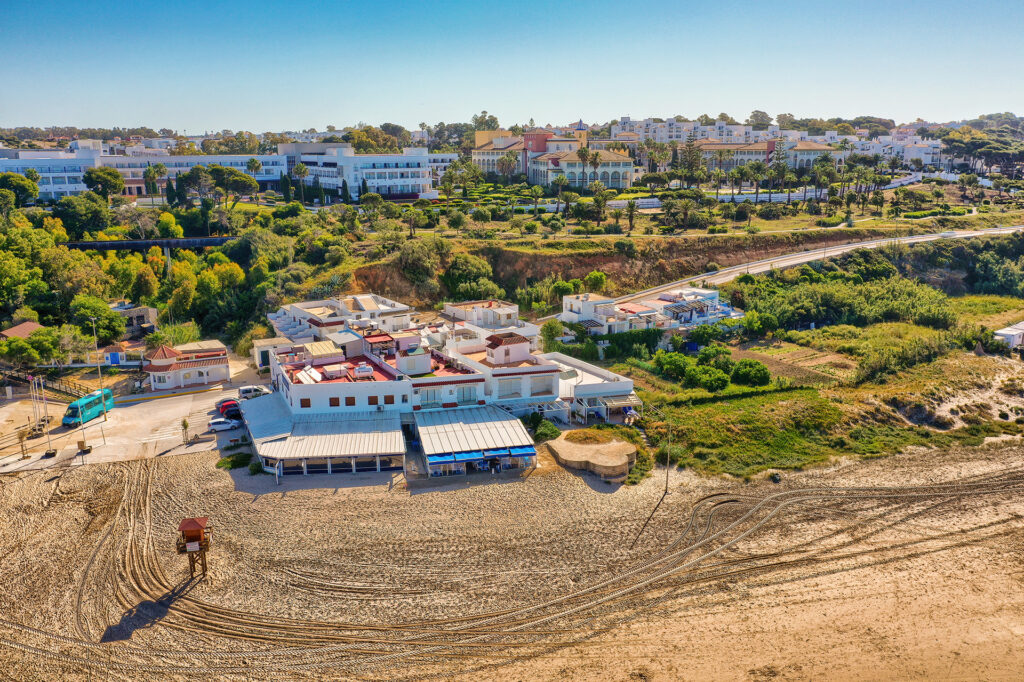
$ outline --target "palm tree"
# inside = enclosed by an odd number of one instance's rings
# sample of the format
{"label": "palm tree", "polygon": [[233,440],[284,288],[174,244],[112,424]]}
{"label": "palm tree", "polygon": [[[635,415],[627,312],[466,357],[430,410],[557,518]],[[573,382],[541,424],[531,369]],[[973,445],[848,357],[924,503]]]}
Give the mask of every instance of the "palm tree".
{"label": "palm tree", "polygon": [[568,180],[564,173],[559,173],[552,181],[552,183],[556,188],[557,193],[556,214],[560,212],[561,206],[562,194],[563,190],[568,183]]}
{"label": "palm tree", "polygon": [[439,188],[441,192],[445,196],[446,200],[445,208],[447,213],[449,209],[451,196],[454,191],[454,184],[450,178],[445,178]]}
{"label": "palm tree", "polygon": [[735,200],[736,187],[738,185],[742,186],[743,176],[742,166],[738,167],[735,167],[728,171],[727,176],[730,184],[730,188],[733,200]]}
{"label": "palm tree", "polygon": [[748,172],[748,176],[751,182],[753,182],[755,190],[755,204],[758,203],[760,183],[764,178],[767,170],[765,163],[760,161],[755,161],[745,165]]}
{"label": "palm tree", "polygon": [[304,179],[307,177],[309,172],[307,167],[302,163],[298,163],[293,169],[292,173],[298,181],[298,186],[300,202],[304,204],[304,186],[305,184]]}
{"label": "palm tree", "polygon": [[514,151],[509,151],[497,160],[497,170],[505,177],[505,181],[506,187],[509,183],[510,177],[515,170],[518,163],[518,158]]}
{"label": "palm tree", "polygon": [[725,176],[724,172],[719,168],[713,172],[713,174],[716,190],[715,198],[717,202],[719,199],[719,194],[722,182]]}
{"label": "palm tree", "polygon": [[539,185],[534,185],[529,188],[528,193],[533,200],[534,204],[534,216],[537,216],[539,209],[539,201],[544,195],[544,189]]}
{"label": "palm tree", "polygon": [[[146,192],[147,195],[155,193],[155,189],[156,175],[153,166],[147,166],[143,172],[143,176]],[[33,168],[28,170],[34,170]]]}
{"label": "palm tree", "polygon": [[797,177],[795,173],[791,171],[787,171],[783,179],[784,188],[787,192],[787,204],[791,204],[791,195],[793,184],[797,182]]}
{"label": "palm tree", "polygon": [[621,209],[613,209],[610,213],[610,215],[615,222],[615,225],[619,227],[621,219],[625,212]]}
{"label": "palm tree", "polygon": [[590,150],[582,146],[575,151],[580,161],[582,168],[582,178],[581,176],[579,186],[581,189],[587,185],[587,166],[590,159]]}
{"label": "palm tree", "polygon": [[636,200],[630,200],[626,202],[625,214],[628,225],[628,230],[630,235],[634,228],[634,223],[638,213],[638,206]]}
{"label": "palm tree", "polygon": [[718,170],[722,170],[724,162],[730,159],[734,156],[734,151],[729,149],[716,149],[713,155],[716,162]]}
{"label": "palm tree", "polygon": [[[262,173],[263,165],[261,161],[255,158],[250,158],[246,164],[246,168],[249,173],[255,180],[255,176]],[[259,189],[257,188],[255,199],[257,204],[259,203]]]}
{"label": "palm tree", "polygon": [[691,199],[681,199],[678,205],[679,210],[682,214],[684,227],[688,221],[688,218],[691,213],[699,208],[696,202]]}
{"label": "palm tree", "polygon": [[599,150],[594,150],[590,155],[589,162],[590,166],[594,169],[594,181],[599,181],[598,171],[603,162]]}

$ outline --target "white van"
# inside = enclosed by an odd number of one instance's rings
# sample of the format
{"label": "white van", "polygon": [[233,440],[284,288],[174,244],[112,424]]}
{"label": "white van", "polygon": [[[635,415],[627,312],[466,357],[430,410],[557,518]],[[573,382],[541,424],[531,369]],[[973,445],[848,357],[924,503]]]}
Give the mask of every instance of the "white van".
{"label": "white van", "polygon": [[258,385],[252,385],[248,386],[244,386],[239,389],[239,399],[244,400],[265,395],[268,395],[272,392],[267,387]]}

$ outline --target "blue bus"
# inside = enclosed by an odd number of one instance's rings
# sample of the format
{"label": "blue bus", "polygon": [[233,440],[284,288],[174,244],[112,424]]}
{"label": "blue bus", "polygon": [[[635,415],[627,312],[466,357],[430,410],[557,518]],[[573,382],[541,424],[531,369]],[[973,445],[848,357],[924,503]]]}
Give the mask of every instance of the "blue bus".
{"label": "blue bus", "polygon": [[77,426],[104,414],[104,401],[108,412],[114,408],[113,394],[109,388],[92,392],[70,404],[67,409],[62,420],[62,424],[69,427]]}

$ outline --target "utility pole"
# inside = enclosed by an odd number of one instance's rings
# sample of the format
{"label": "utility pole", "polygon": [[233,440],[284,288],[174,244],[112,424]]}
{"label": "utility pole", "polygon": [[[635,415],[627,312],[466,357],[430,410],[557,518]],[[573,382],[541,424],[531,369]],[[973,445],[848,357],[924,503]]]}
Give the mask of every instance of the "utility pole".
{"label": "utility pole", "polygon": [[103,387],[101,367],[102,356],[99,354],[98,343],[98,338],[96,328],[96,317],[91,315],[90,319],[92,323],[94,334],[94,348],[97,354],[97,370],[100,388],[100,397],[105,423],[107,420],[107,413],[105,395],[103,391]]}
{"label": "utility pole", "polygon": [[630,550],[634,547],[651,520],[669,493],[669,478],[671,467],[671,452],[672,426],[667,416],[660,410],[652,406],[645,406],[644,414],[650,412],[656,414],[665,421],[667,428],[666,463],[666,469],[665,488],[663,494],[646,520],[631,545]]}

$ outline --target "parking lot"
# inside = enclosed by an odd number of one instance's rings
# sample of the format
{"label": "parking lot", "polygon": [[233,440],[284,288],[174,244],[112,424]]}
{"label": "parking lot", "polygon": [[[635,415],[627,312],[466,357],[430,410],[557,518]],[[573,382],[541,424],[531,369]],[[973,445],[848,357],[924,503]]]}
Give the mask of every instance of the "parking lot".
{"label": "parking lot", "polygon": [[[237,387],[231,387],[140,401],[111,409],[105,420],[101,417],[86,423],[83,427],[69,428],[59,424],[66,404],[50,401],[49,413],[53,419],[49,440],[51,447],[57,450],[57,457],[48,459],[42,457],[48,445],[46,436],[27,439],[24,445],[30,457],[22,460],[19,446],[15,444],[0,450],[0,473],[59,466],[140,459],[212,449],[218,440],[225,442],[242,435],[242,428],[213,434],[208,431],[207,422],[218,415],[215,403],[224,398],[237,398]],[[28,400],[6,402],[0,406],[0,423],[5,433],[14,429],[14,425],[23,423],[32,412]],[[182,419],[188,420],[188,436],[205,435],[200,441],[187,447],[183,447]],[[87,455],[79,454],[78,442],[83,440],[93,449]]]}

